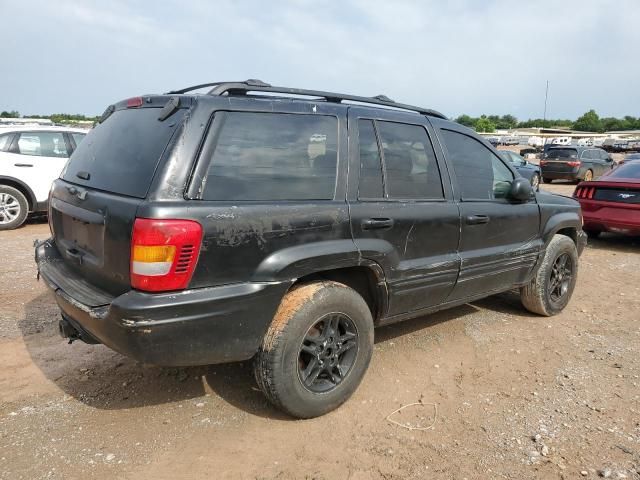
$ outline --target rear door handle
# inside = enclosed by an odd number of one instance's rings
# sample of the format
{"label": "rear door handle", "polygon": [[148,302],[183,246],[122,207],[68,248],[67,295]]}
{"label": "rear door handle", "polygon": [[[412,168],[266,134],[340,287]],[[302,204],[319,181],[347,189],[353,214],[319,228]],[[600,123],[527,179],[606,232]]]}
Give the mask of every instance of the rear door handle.
{"label": "rear door handle", "polygon": [[33,167],[33,164],[19,163],[17,163],[13,165],[17,167]]}
{"label": "rear door handle", "polygon": [[371,218],[362,221],[361,224],[363,230],[384,229],[388,229],[392,228],[394,224],[394,220],[387,218]]}
{"label": "rear door handle", "polygon": [[471,215],[466,217],[466,224],[470,225],[485,224],[489,223],[490,219],[490,217],[486,215]]}

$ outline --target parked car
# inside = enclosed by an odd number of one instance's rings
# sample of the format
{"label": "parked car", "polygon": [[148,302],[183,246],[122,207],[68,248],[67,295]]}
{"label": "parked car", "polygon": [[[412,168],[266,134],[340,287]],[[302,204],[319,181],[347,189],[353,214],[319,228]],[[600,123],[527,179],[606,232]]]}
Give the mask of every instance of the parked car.
{"label": "parked car", "polygon": [[[570,198],[537,192],[477,134],[432,110],[398,103],[381,96],[374,98],[273,86],[252,79],[246,82],[214,83],[209,94],[190,94],[197,87],[125,100],[108,107],[98,124],[80,145],[51,191],[51,238],[35,245],[39,275],[53,292],[61,311],[60,331],[67,339],[104,344],[141,362],[177,366],[209,364],[253,359],[257,384],[271,402],[292,416],[308,419],[339,407],[355,390],[366,372],[373,350],[374,328],[518,288],[525,309],[546,316],[562,312],[572,294],[586,237],[582,231],[579,203]],[[312,158],[309,146],[312,135],[324,135],[324,152]]]}
{"label": "parked car", "polygon": [[561,179],[577,181],[590,181],[598,177],[611,170],[615,165],[610,155],[602,149],[596,148],[573,146],[568,147],[554,147],[547,149],[540,163],[542,178],[544,183],[550,183],[555,179]]}
{"label": "parked car", "polygon": [[551,142],[552,146],[553,145],[567,146],[572,144],[572,140],[571,137],[565,136],[564,137],[560,137],[554,138]]}
{"label": "parked car", "polygon": [[519,144],[520,142],[518,137],[514,136],[504,136],[500,138],[499,144],[506,146],[514,146]]}
{"label": "parked car", "polygon": [[43,212],[47,210],[47,199],[52,182],[59,176],[70,155],[86,134],[84,130],[63,127],[25,126],[0,127],[0,230],[15,229],[22,225],[30,212]]}
{"label": "parked car", "polygon": [[604,175],[597,181],[579,184],[572,195],[581,203],[585,231],[590,237],[595,238],[605,231],[620,233],[628,235],[640,235],[640,160],[627,163]]}
{"label": "parked car", "polygon": [[534,190],[538,190],[541,176],[539,166],[527,161],[521,156],[513,152],[506,150],[502,150],[498,153],[515,168],[521,176],[529,180]]}
{"label": "parked car", "polygon": [[623,159],[618,162],[618,165],[620,165],[631,162],[635,162],[640,161],[640,153],[630,153],[632,154],[627,154]]}
{"label": "parked car", "polygon": [[494,147],[499,145],[500,143],[500,137],[494,136],[490,136],[485,138],[487,139],[486,140],[494,146]]}

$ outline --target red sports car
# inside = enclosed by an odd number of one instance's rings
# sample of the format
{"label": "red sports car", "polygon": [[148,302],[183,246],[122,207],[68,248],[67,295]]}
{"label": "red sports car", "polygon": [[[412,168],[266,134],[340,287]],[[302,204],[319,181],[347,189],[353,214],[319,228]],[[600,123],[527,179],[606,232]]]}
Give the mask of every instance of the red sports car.
{"label": "red sports car", "polygon": [[604,231],[640,236],[640,162],[630,162],[622,165],[601,177],[596,181],[584,182],[579,183],[572,196],[581,203],[583,217],[583,229],[590,237],[594,238]]}

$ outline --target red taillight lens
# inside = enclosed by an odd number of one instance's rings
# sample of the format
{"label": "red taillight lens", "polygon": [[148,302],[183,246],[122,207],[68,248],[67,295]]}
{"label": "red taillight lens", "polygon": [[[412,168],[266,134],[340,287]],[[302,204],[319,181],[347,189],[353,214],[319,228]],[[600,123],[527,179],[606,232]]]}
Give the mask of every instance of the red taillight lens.
{"label": "red taillight lens", "polygon": [[132,97],[134,98],[129,98],[127,101],[127,108],[136,108],[142,106],[143,102],[143,98],[141,97]]}
{"label": "red taillight lens", "polygon": [[581,162],[579,161],[569,161],[565,163],[568,164],[566,165],[573,167],[580,166]]}
{"label": "red taillight lens", "polygon": [[539,165],[542,166],[547,164],[549,162],[545,160],[540,160]]}
{"label": "red taillight lens", "polygon": [[202,226],[197,222],[189,220],[170,220],[137,218],[134,223],[132,239],[130,267],[131,271],[131,286],[136,289],[155,292],[162,291],[180,290],[186,288],[190,281],[197,262],[202,238]]}

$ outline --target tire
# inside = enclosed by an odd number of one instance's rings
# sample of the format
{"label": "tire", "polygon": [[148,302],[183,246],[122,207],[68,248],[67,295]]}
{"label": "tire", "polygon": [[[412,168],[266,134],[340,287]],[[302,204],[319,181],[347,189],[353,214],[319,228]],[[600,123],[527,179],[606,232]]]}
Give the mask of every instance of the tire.
{"label": "tire", "polygon": [[[568,236],[555,234],[547,247],[542,263],[535,276],[530,283],[520,289],[521,301],[524,307],[531,312],[546,316],[551,316],[560,313],[568,304],[576,284],[578,271],[578,256],[575,244]],[[570,277],[566,280],[567,272],[563,272],[559,277],[557,273],[563,258],[570,271]]]}
{"label": "tire", "polygon": [[302,285],[293,289],[285,295],[264,338],[263,343],[254,361],[254,374],[258,385],[270,402],[289,415],[299,418],[310,418],[322,415],[338,407],[350,397],[359,385],[368,367],[373,350],[374,330],[372,315],[364,299],[352,289],[340,283],[329,281],[321,281]]}
{"label": "tire", "polygon": [[551,184],[553,180],[549,178],[545,177],[542,178],[543,183],[550,184]]}
{"label": "tire", "polygon": [[530,180],[530,182],[534,191],[538,190],[539,188],[540,180],[540,176],[537,174],[533,174],[533,175]]}
{"label": "tire", "polygon": [[593,171],[590,169],[588,169],[585,173],[583,179],[583,181],[588,181],[586,182],[593,181]]}
{"label": "tire", "polygon": [[597,230],[584,230],[588,237],[588,238],[593,239],[595,239],[599,237],[602,232]]}
{"label": "tire", "polygon": [[29,207],[26,197],[18,190],[12,187],[4,185],[0,185],[0,230],[11,230],[20,227],[25,221],[28,215]]}

